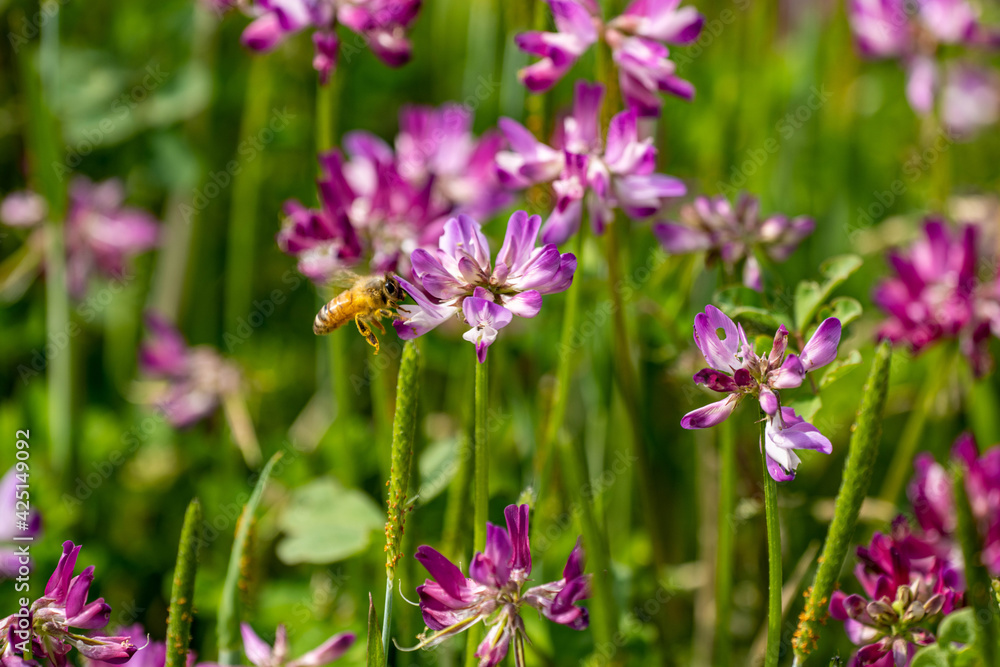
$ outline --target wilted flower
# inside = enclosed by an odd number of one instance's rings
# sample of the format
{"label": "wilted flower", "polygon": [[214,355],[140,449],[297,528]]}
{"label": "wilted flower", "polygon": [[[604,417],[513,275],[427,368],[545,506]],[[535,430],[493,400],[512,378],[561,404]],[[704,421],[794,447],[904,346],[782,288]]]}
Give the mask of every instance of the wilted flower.
{"label": "wilted flower", "polygon": [[[941,118],[947,128],[957,134],[966,134],[996,121],[999,91],[995,76],[970,64],[957,61],[949,64],[943,77],[938,52],[940,46],[993,49],[1000,45],[1000,35],[980,24],[975,8],[965,0],[850,0],[848,7],[850,21],[859,51],[868,58],[895,58],[900,60],[907,72],[906,94],[911,107],[921,115],[933,112],[939,97]],[[945,82],[942,96],[942,78]]]}
{"label": "wilted flower", "polygon": [[177,428],[188,427],[211,414],[222,404],[234,438],[249,463],[254,464],[261,457],[255,433],[243,400],[243,380],[239,369],[232,363],[222,358],[214,348],[207,346],[189,347],[175,327],[155,313],[147,313],[145,320],[150,336],[139,350],[139,365],[144,374],[154,381],[149,400],[161,410],[168,421]]}
{"label": "wilted flower", "polygon": [[366,132],[350,132],[343,139],[349,160],[336,150],[318,156],[323,171],[318,183],[321,209],[310,209],[293,200],[285,203],[286,222],[276,239],[282,251],[299,258],[298,270],[316,283],[324,283],[338,272],[366,262],[371,272],[406,271],[406,260],[415,248],[435,246],[447,218],[460,213],[475,216],[489,216],[510,199],[501,187],[494,168],[494,157],[503,139],[493,131],[477,139],[472,133],[472,113],[466,107],[450,104],[440,108],[412,107],[402,109],[395,153],[384,141]]}
{"label": "wilted flower", "polygon": [[964,579],[961,572],[946,560],[937,557],[931,546],[912,535],[905,518],[900,516],[893,523],[891,536],[876,532],[869,547],[857,547],[858,562],[855,574],[867,597],[834,590],[830,604],[831,617],[845,622],[845,630],[853,643],[861,647],[850,664],[857,666],[908,667],[918,647],[932,644],[936,638],[927,628],[934,628],[940,618],[963,605]]}
{"label": "wilted flower", "polygon": [[890,253],[888,260],[897,275],[881,283],[874,289],[873,302],[890,316],[879,329],[879,336],[896,342],[905,341],[916,354],[935,342],[945,339],[956,339],[976,375],[983,376],[993,364],[988,348],[989,335],[1000,336],[1000,285],[995,277],[981,282],[977,274],[978,253],[977,249],[978,229],[975,225],[963,225],[953,234],[943,220],[929,217],[924,224],[924,237],[915,241],[906,253]]}
{"label": "wilted flower", "polygon": [[642,116],[658,116],[662,105],[659,93],[665,92],[690,100],[694,94],[693,86],[675,75],[676,65],[668,59],[670,50],[663,44],[691,44],[699,35],[705,19],[692,7],[679,8],[680,0],[634,0],[621,15],[604,24],[596,0],[547,0],[554,17],[558,33],[534,31],[518,34],[516,40],[519,49],[543,59],[521,70],[519,77],[530,91],[539,92],[547,90],[560,80],[585,51],[602,37],[610,48],[619,72],[619,83],[626,105]]}
{"label": "wilted flower", "polygon": [[784,262],[797,247],[800,242],[814,230],[815,224],[811,218],[803,216],[791,218],[782,214],[774,214],[761,220],[758,198],[743,193],[734,206],[722,195],[711,198],[698,196],[694,202],[683,207],[680,214],[681,223],[670,221],[654,225],[653,230],[668,253],[677,254],[707,251],[707,263],[721,261],[729,273],[740,271],[744,285],[758,291],[762,290],[760,265],[753,251],[757,246],[775,261]]}
{"label": "wilted flower", "polygon": [[419,12],[421,0],[259,0],[247,10],[255,18],[244,31],[241,39],[244,45],[255,51],[262,52],[270,51],[290,35],[307,28],[314,29],[313,38],[315,49],[314,67],[320,74],[321,80],[325,85],[336,65],[339,42],[336,32],[337,25],[341,24],[362,37],[378,58],[389,66],[397,67],[410,61],[411,47],[406,34]]}
{"label": "wilted flower", "polygon": [[[27,560],[23,554],[15,545],[14,537],[35,537],[41,532],[41,516],[35,509],[19,512],[18,502],[19,496],[18,485],[27,486],[28,477],[26,473],[18,473],[16,467],[11,467],[0,481],[0,580],[18,577],[22,566],[32,568],[33,564]],[[26,517],[23,520],[19,515]]]}
{"label": "wilted flower", "polygon": [[522,607],[533,607],[551,621],[579,630],[585,629],[589,622],[587,610],[575,604],[589,596],[589,575],[583,574],[583,553],[579,538],[568,560],[560,580],[524,589],[532,569],[529,541],[529,506],[510,505],[505,510],[507,529],[488,523],[485,550],[475,555],[469,567],[469,578],[465,577],[458,567],[431,547],[421,545],[415,556],[431,575],[417,590],[423,617],[429,631],[421,635],[417,648],[433,647],[482,621],[489,630],[475,653],[481,667],[497,665],[506,655],[513,641],[514,645],[515,665],[523,667],[525,630],[520,614]]}
{"label": "wilted flower", "polygon": [[[68,205],[64,224],[67,280],[67,286],[71,295],[78,299],[84,297],[89,280],[95,272],[114,278],[120,278],[125,274],[127,258],[156,246],[158,236],[158,226],[154,217],[139,209],[123,206],[124,190],[120,181],[114,179],[95,184],[84,177],[76,177],[70,185]],[[45,202],[35,193],[23,191],[10,194],[0,205],[0,220],[12,227],[34,228],[27,243],[35,247],[44,248],[45,229],[41,226],[46,214]]]}
{"label": "wilted flower", "polygon": [[488,242],[478,222],[463,214],[447,221],[436,251],[417,249],[410,255],[414,280],[420,287],[398,278],[405,291],[416,301],[416,305],[402,305],[397,308],[400,318],[393,323],[400,338],[411,339],[424,334],[460,312],[472,329],[463,336],[475,345],[479,361],[484,362],[490,344],[496,339],[497,330],[510,323],[513,315],[529,318],[536,316],[542,306],[542,295],[564,291],[570,286],[576,267],[576,257],[570,253],[560,254],[554,243],[535,247],[541,221],[538,215],[529,217],[525,211],[515,211],[509,220],[503,245],[493,266]]}
{"label": "wilted flower", "polygon": [[245,652],[248,660],[256,667],[322,667],[340,658],[353,644],[356,638],[354,633],[346,632],[333,635],[318,647],[295,659],[290,660],[288,655],[289,647],[286,628],[283,623],[278,625],[273,647],[259,637],[247,623],[241,623],[241,631]]}
{"label": "wilted flower", "polygon": [[[952,461],[965,468],[965,488],[978,531],[983,541],[982,560],[992,576],[1000,576],[1000,446],[994,446],[980,456],[974,438],[969,434],[964,434],[956,440],[951,453]],[[935,461],[931,455],[926,453],[918,456],[915,461],[916,473],[908,488],[908,494],[914,509],[915,516],[929,541],[934,544],[938,553],[952,556],[959,563],[954,536],[956,512],[951,479],[944,467]]]}
{"label": "wilted flower", "polygon": [[656,151],[651,138],[639,139],[637,111],[629,110],[615,115],[610,122],[605,143],[600,136],[599,112],[604,91],[603,86],[580,81],[576,84],[573,113],[565,119],[554,148],[539,142],[524,126],[509,118],[501,118],[499,124],[513,150],[498,152],[496,162],[502,182],[513,189],[551,181],[558,200],[542,231],[543,242],[561,244],[578,230],[585,203],[595,233],[600,234],[613,218],[613,209],[620,208],[631,217],[640,218],[648,217],[658,212],[667,198],[677,197],[686,193],[686,186],[677,179],[656,173]]}
{"label": "wilted flower", "polygon": [[68,654],[74,647],[87,658],[117,665],[127,662],[138,649],[128,636],[105,636],[77,633],[74,629],[97,630],[107,626],[112,608],[101,598],[88,603],[89,590],[94,578],[94,567],[90,566],[74,578],[73,573],[80,548],[67,540],[58,564],[44,590],[44,595],[33,602],[29,610],[29,629],[21,624],[22,616],[14,614],[0,621],[0,651],[5,665],[26,665],[23,656],[15,653],[14,643],[27,639],[30,634],[32,657],[36,660],[48,659],[57,667],[66,667]]}
{"label": "wilted flower", "polygon": [[718,392],[728,394],[726,398],[688,413],[680,420],[684,429],[699,429],[714,426],[728,418],[739,403],[748,396],[757,400],[767,419],[764,446],[769,474],[777,481],[791,480],[800,461],[794,449],[810,449],[829,454],[832,450],[831,442],[811,424],[796,415],[792,408],[782,406],[778,390],[799,387],[808,372],[829,364],[835,359],[841,335],[841,322],[836,318],[828,318],[821,323],[812,337],[799,354],[787,354],[788,331],[782,324],[776,333],[770,353],[766,356],[758,356],[748,341],[741,325],[736,324],[718,308],[709,304],[703,313],[696,315],[694,323],[694,341],[710,366],[694,375],[694,381]]}

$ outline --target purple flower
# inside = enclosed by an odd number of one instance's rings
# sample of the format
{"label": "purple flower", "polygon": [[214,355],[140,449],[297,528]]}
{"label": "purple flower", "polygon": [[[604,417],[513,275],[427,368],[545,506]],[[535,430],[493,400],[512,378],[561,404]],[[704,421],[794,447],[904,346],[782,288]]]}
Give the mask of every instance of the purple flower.
{"label": "purple flower", "polygon": [[[132,644],[139,647],[129,662],[130,667],[165,667],[166,661],[166,641],[150,641],[144,627],[139,622],[128,626],[115,629],[117,635],[129,638]],[[89,659],[84,663],[89,667],[104,667],[115,664],[94,659]],[[186,667],[195,667],[197,660],[194,651],[188,651],[186,662]],[[218,667],[212,663],[198,663],[198,667]]]}
{"label": "purple flower", "polygon": [[618,67],[620,87],[626,104],[641,116],[658,116],[662,105],[659,93],[665,92],[690,100],[694,94],[693,86],[675,75],[676,65],[669,60],[669,50],[664,44],[689,44],[696,40],[705,20],[693,7],[679,8],[680,0],[634,0],[621,15],[604,24],[597,3],[592,0],[548,0],[557,28],[555,33],[534,31],[518,34],[516,40],[519,49],[542,59],[520,71],[519,77],[529,90],[539,93],[547,90],[560,80],[587,49],[602,37],[611,49],[614,61]]}
{"label": "purple flower", "polygon": [[336,26],[340,23],[360,36],[378,58],[391,67],[399,67],[410,60],[411,47],[406,34],[419,12],[421,0],[259,0],[249,11],[255,18],[244,31],[241,40],[246,47],[258,52],[266,52],[275,48],[289,36],[307,28],[312,28],[315,51],[313,66],[319,72],[322,83],[327,83],[336,64],[339,40],[336,34]]}
{"label": "purple flower", "polygon": [[781,406],[779,391],[800,386],[808,372],[829,364],[835,358],[841,335],[841,322],[834,317],[824,320],[799,355],[787,354],[788,332],[783,324],[776,333],[770,353],[766,356],[758,356],[748,341],[743,329],[716,307],[708,304],[704,312],[696,315],[694,323],[694,341],[710,366],[694,375],[694,381],[716,392],[727,394],[726,398],[688,413],[680,420],[684,429],[699,429],[714,426],[728,418],[740,401],[749,396],[756,399],[767,418],[764,447],[769,474],[778,482],[793,479],[799,460],[794,450],[809,449],[828,454],[833,450],[830,441],[813,426],[795,414],[793,409]]}
{"label": "purple flower", "polygon": [[[113,179],[96,184],[83,177],[75,177],[70,185],[68,206],[64,225],[66,258],[67,286],[70,293],[75,299],[83,299],[92,274],[99,273],[109,277],[121,279],[126,271],[126,264],[129,257],[155,247],[158,239],[158,225],[155,219],[145,211],[123,206],[124,192],[121,182]],[[37,247],[43,247],[45,230],[41,225],[46,213],[44,201],[35,193],[23,191],[9,195],[0,205],[0,220],[11,226],[35,228],[27,243]]]}
{"label": "purple flower", "polygon": [[417,591],[424,620],[428,630],[419,637],[420,642],[414,649],[432,647],[482,621],[490,628],[474,655],[480,659],[479,667],[496,666],[506,655],[513,641],[515,652],[515,665],[523,667],[525,628],[520,615],[522,607],[533,607],[549,620],[581,631],[589,625],[587,610],[575,604],[589,596],[589,575],[583,574],[583,553],[579,538],[568,560],[560,580],[524,589],[530,575],[532,566],[528,537],[529,505],[510,505],[505,509],[506,529],[488,523],[485,549],[474,556],[469,567],[469,578],[457,566],[431,547],[421,545],[415,556],[432,576]]}
{"label": "purple flower", "polygon": [[139,349],[139,365],[144,374],[150,379],[147,400],[159,408],[168,422],[176,428],[188,427],[212,414],[221,403],[234,440],[239,447],[248,465],[254,466],[259,462],[261,455],[253,424],[245,404],[242,374],[233,363],[222,358],[214,348],[207,346],[189,347],[174,326],[154,313],[148,313],[145,318],[150,337]]}
{"label": "purple flower", "polygon": [[600,234],[612,219],[614,209],[620,208],[629,216],[637,218],[649,217],[659,211],[666,199],[684,195],[687,187],[678,179],[655,173],[656,151],[651,138],[640,139],[637,112],[633,110],[621,112],[611,119],[605,143],[599,135],[599,112],[604,90],[601,85],[581,81],[576,84],[573,113],[564,119],[558,146],[554,148],[541,143],[523,126],[507,117],[498,121],[513,150],[498,152],[496,162],[501,181],[509,187],[520,188],[551,181],[557,198],[556,206],[542,229],[543,242],[561,244],[579,229],[583,207],[586,203],[594,232]]}
{"label": "purple flower", "polygon": [[[995,49],[1000,43],[997,32],[980,25],[976,11],[966,0],[850,0],[848,6],[849,18],[859,51],[867,58],[894,58],[899,60],[907,72],[906,94],[912,108],[920,114],[928,114],[934,111],[938,97],[941,104],[940,114],[945,127],[957,134],[966,134],[995,122],[1000,113],[996,78],[993,73],[966,65],[949,64],[947,77],[940,76],[941,61],[937,52],[941,46],[956,45],[966,48],[982,48]],[[942,78],[946,81],[942,91]]]}
{"label": "purple flower", "polygon": [[[91,631],[106,627],[112,608],[101,598],[88,603],[89,590],[94,578],[94,566],[89,566],[75,577],[73,573],[80,548],[68,540],[63,545],[63,552],[58,564],[44,590],[44,595],[33,602],[29,611],[32,654],[35,659],[48,659],[57,667],[66,667],[68,654],[74,647],[87,658],[117,665],[128,661],[138,649],[128,636],[105,636],[77,633],[74,628]],[[15,628],[19,628],[19,617],[15,614],[0,621],[0,652],[4,657],[4,664],[25,665],[23,657],[16,654],[12,645],[15,635]]]}
{"label": "purple flower", "polygon": [[41,196],[31,190],[26,190],[9,193],[0,203],[0,222],[12,227],[22,227],[29,228],[39,224],[45,220],[47,213],[47,204]]}
{"label": "purple flower", "polygon": [[245,652],[248,660],[256,667],[322,667],[340,658],[353,644],[356,638],[353,632],[345,632],[334,635],[316,648],[293,660],[288,659],[289,648],[286,629],[283,623],[278,625],[273,648],[256,634],[248,623],[241,623],[241,631]]}
{"label": "purple flower", "polygon": [[880,283],[873,292],[873,302],[889,316],[878,331],[879,337],[907,343],[915,354],[936,342],[945,339],[956,339],[977,376],[985,375],[993,363],[988,349],[989,337],[1000,332],[997,315],[1000,298],[995,282],[980,282],[977,276],[978,253],[977,248],[978,228],[973,225],[963,225],[954,234],[943,220],[929,217],[924,224],[924,237],[914,242],[907,252],[890,254],[888,260],[897,275]]}
{"label": "purple flower", "polygon": [[[974,438],[969,434],[963,434],[953,444],[951,460],[966,469],[966,491],[983,545],[982,555],[983,563],[993,576],[1000,576],[1000,492],[1000,446],[994,446],[980,456]],[[953,490],[950,477],[942,465],[926,453],[918,456],[915,462],[916,473],[907,490],[918,522],[937,552],[961,565],[960,555],[954,539],[955,513]]]}
{"label": "purple flower", "polygon": [[489,344],[495,340],[498,330],[510,323],[513,315],[531,319],[540,311],[543,295],[565,291],[571,283],[576,267],[576,257],[569,253],[560,254],[554,243],[535,247],[541,221],[539,216],[529,216],[523,211],[515,211],[509,220],[503,245],[493,266],[488,242],[478,222],[463,214],[445,224],[436,252],[417,248],[410,257],[415,285],[399,278],[405,291],[416,301],[416,305],[400,305],[397,310],[400,318],[393,323],[401,339],[411,339],[422,335],[460,312],[471,328],[463,337],[475,344],[479,361],[484,362]]}
{"label": "purple flower", "polygon": [[[17,504],[19,497],[18,485],[26,484],[28,480],[27,473],[18,473],[16,467],[11,467],[0,480],[0,580],[18,578],[22,567],[29,568],[23,572],[33,570],[33,563],[21,555],[14,540],[15,537],[37,537],[41,531],[41,515],[34,509],[20,513]],[[18,528],[17,522],[24,520],[25,528]]]}
{"label": "purple flower", "polygon": [[671,254],[681,254],[706,251],[708,264],[720,261],[729,273],[740,271],[744,285],[758,291],[762,289],[759,264],[753,252],[753,247],[760,247],[772,260],[780,262],[787,259],[802,240],[814,231],[815,223],[811,218],[802,216],[791,219],[781,214],[774,214],[762,220],[759,211],[759,200],[745,193],[739,197],[734,207],[726,197],[720,195],[712,198],[697,197],[694,202],[683,207],[680,214],[681,222],[670,221],[654,225],[653,230],[667,252]]}
{"label": "purple flower", "polygon": [[477,139],[471,132],[472,114],[467,108],[447,104],[441,108],[409,107],[400,112],[400,132],[396,140],[396,151],[379,138],[364,132],[350,132],[343,138],[348,160],[337,149],[319,156],[322,172],[318,184],[321,209],[310,209],[293,200],[285,203],[286,221],[276,239],[281,250],[298,258],[298,270],[317,283],[324,283],[339,272],[366,263],[370,272],[407,271],[409,254],[417,248],[435,246],[447,218],[459,214],[489,216],[510,200],[502,189],[493,164],[501,139],[497,133],[488,133]]}
{"label": "purple flower", "polygon": [[851,666],[907,667],[918,647],[932,644],[936,638],[927,628],[934,628],[940,618],[963,605],[964,577],[949,561],[939,558],[929,544],[912,534],[905,518],[901,516],[894,520],[890,536],[876,532],[868,547],[858,547],[855,574],[866,595],[847,594],[839,590],[833,593],[830,604],[831,617],[844,622],[846,632],[853,643],[862,646],[852,659]]}

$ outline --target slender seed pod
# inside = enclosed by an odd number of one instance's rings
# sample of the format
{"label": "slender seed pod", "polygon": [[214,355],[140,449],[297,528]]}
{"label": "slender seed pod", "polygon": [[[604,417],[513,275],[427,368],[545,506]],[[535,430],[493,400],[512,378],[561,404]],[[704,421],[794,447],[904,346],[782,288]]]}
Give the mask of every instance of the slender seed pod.
{"label": "slender seed pod", "polygon": [[808,591],[805,607],[799,618],[799,624],[792,642],[798,665],[816,646],[818,638],[818,626],[826,621],[830,599],[852,540],[862,503],[868,491],[881,437],[882,417],[888,391],[891,354],[891,344],[884,340],[877,348],[854,424],[840,489],[837,496],[834,515],[812,587]]}
{"label": "slender seed pod", "polygon": [[174,574],[167,629],[166,667],[185,667],[191,637],[190,635],[193,618],[193,601],[198,554],[202,539],[202,512],[200,503],[196,497],[190,503],[186,512],[181,534]]}

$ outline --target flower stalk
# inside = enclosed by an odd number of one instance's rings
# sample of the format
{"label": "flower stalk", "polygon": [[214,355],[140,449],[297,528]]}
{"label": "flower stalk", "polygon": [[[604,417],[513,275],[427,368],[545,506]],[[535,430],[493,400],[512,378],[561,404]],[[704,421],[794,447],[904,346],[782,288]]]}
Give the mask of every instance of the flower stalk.
{"label": "flower stalk", "polygon": [[[474,545],[486,544],[489,502],[489,443],[487,423],[488,389],[488,356],[480,362],[476,360],[475,371],[474,412],[474,457],[473,501]],[[469,631],[465,665],[471,666],[476,664],[475,654],[479,641],[479,631]]]}
{"label": "flower stalk", "polygon": [[388,517],[385,528],[386,540],[386,590],[384,608],[382,635],[383,652],[387,655],[393,600],[393,586],[396,567],[403,554],[402,543],[408,506],[407,495],[412,475],[412,463],[418,400],[420,367],[420,353],[417,341],[407,341],[403,349],[397,383],[396,408],[393,424],[391,463],[388,497]]}
{"label": "flower stalk", "polygon": [[888,393],[892,349],[889,341],[883,341],[877,348],[855,421],[834,514],[812,586],[809,590],[806,603],[793,642],[796,660],[801,661],[816,647],[820,626],[826,622],[830,600],[852,541],[863,501],[868,492],[881,438],[882,418]]}
{"label": "flower stalk", "polygon": [[765,430],[767,422],[767,415],[761,409],[760,414],[760,445],[764,493],[764,504],[768,554],[768,599],[767,638],[765,656],[765,667],[777,667],[780,650],[782,609],[781,597],[782,579],[781,545],[777,501],[777,483],[769,473],[765,445],[766,439]]}
{"label": "flower stalk", "polygon": [[177,561],[175,567],[167,628],[165,667],[185,667],[191,636],[191,627],[193,620],[195,582],[199,549],[202,541],[202,512],[200,503],[196,497],[191,502],[186,511],[180,539]]}
{"label": "flower stalk", "polygon": [[[239,172],[233,175],[233,186],[230,212],[226,262],[225,307],[226,322],[231,324],[249,312],[254,274],[254,247],[260,187],[264,174],[264,158],[258,155],[258,159],[248,160]],[[244,108],[240,125],[240,137],[253,136],[267,125],[273,77],[269,59],[257,58],[251,60],[245,95]]]}

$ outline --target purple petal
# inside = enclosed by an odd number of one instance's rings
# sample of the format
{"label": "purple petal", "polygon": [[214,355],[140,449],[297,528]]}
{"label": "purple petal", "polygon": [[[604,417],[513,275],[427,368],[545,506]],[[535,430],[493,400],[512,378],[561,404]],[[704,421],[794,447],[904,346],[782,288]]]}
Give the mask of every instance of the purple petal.
{"label": "purple petal", "polygon": [[841,338],[842,328],[839,319],[830,317],[824,320],[810,339],[802,351],[801,358],[802,364],[806,371],[810,371],[828,364],[836,358],[837,350]]}
{"label": "purple petal", "polygon": [[456,600],[465,600],[468,587],[466,579],[459,568],[439,552],[429,546],[420,546],[414,556],[425,568],[443,591]]}
{"label": "purple petal", "polygon": [[0,221],[11,227],[31,227],[43,221],[47,213],[47,204],[41,196],[34,192],[26,190],[11,193],[0,202]]}
{"label": "purple petal", "polygon": [[681,427],[687,429],[697,429],[706,428],[717,425],[729,417],[738,403],[738,397],[733,394],[724,399],[687,413],[681,420]]}
{"label": "purple petal", "polygon": [[800,359],[797,355],[791,354],[786,357],[781,367],[773,371],[768,374],[767,381],[769,386],[778,389],[784,389],[793,388],[801,386],[806,374],[806,370]]}
{"label": "purple petal", "polygon": [[71,541],[67,541],[62,544],[63,550],[58,563],[45,588],[44,592],[46,597],[50,597],[60,601],[64,600],[68,590],[77,558],[81,547],[76,545]]}
{"label": "purple petal", "polygon": [[[694,322],[694,341],[704,356],[710,367],[724,371],[730,371],[741,366],[737,359],[737,355],[740,350],[740,344],[737,328],[733,321],[714,305],[708,304],[703,313],[696,314]],[[723,338],[718,335],[721,329]]]}
{"label": "purple petal", "polygon": [[759,403],[762,410],[769,415],[773,415],[778,411],[779,405],[777,396],[768,386],[762,386],[759,395]]}
{"label": "purple petal", "polygon": [[254,665],[258,667],[264,667],[271,664],[272,650],[271,646],[257,635],[248,623],[242,622],[240,626],[241,635],[243,640],[244,651],[248,660]]}
{"label": "purple petal", "polygon": [[542,296],[540,292],[536,290],[529,290],[510,296],[502,296],[503,306],[515,315],[526,318],[534,318],[538,313],[542,305]]}
{"label": "purple petal", "polygon": [[513,547],[511,559],[511,567],[524,570],[529,574],[531,570],[531,557],[529,541],[529,507],[526,503],[521,505],[510,505],[506,507],[504,512],[508,530]]}
{"label": "purple petal", "polygon": [[288,663],[288,667],[321,667],[338,659],[354,644],[356,637],[354,633],[346,632],[334,635],[321,645],[298,658]]}
{"label": "purple petal", "polygon": [[732,377],[721,372],[713,369],[706,368],[701,370],[693,376],[695,383],[704,385],[714,391],[722,393],[732,393],[737,391],[738,387],[737,383]]}
{"label": "purple petal", "polygon": [[502,263],[506,265],[510,273],[517,274],[528,261],[535,248],[536,242],[541,224],[541,218],[537,215],[528,216],[524,210],[514,211],[509,219],[503,244],[496,259],[498,265]]}
{"label": "purple petal", "polygon": [[714,244],[710,235],[705,232],[680,224],[668,222],[666,223],[658,223],[653,226],[653,231],[656,236],[666,251],[671,254],[684,254],[708,249]]}

